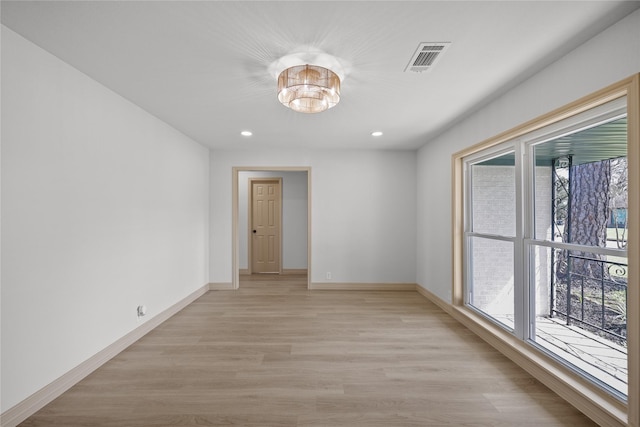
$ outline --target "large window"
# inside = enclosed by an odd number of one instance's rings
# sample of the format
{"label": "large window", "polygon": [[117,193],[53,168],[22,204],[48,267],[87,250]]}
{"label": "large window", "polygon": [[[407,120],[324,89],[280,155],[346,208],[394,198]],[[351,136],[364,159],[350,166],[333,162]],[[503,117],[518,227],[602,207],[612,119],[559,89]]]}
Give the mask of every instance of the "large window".
{"label": "large window", "polygon": [[[585,392],[612,418],[626,422],[621,412],[636,420],[640,417],[633,401],[638,398],[638,302],[637,263],[632,249],[637,243],[638,187],[639,140],[638,93],[613,88],[609,94],[604,91],[593,99],[573,105],[464,151],[454,155],[454,284],[453,297],[455,314],[487,331],[487,338],[509,353],[527,355],[518,359],[536,372],[541,367],[554,374],[543,378],[565,397],[584,410]],[[636,75],[628,83],[637,89],[638,79]],[[565,380],[565,385],[558,386],[558,378]]]}

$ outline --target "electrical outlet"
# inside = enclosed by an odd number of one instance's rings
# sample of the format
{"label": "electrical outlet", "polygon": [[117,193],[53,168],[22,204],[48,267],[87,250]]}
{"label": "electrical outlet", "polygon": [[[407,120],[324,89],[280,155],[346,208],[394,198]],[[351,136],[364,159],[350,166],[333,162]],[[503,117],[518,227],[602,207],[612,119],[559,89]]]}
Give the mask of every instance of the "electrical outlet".
{"label": "electrical outlet", "polygon": [[137,308],[137,315],[139,318],[145,316],[146,314],[146,310],[147,310],[145,305],[139,305]]}
{"label": "electrical outlet", "polygon": [[332,280],[332,273],[330,272],[326,272],[326,280]]}

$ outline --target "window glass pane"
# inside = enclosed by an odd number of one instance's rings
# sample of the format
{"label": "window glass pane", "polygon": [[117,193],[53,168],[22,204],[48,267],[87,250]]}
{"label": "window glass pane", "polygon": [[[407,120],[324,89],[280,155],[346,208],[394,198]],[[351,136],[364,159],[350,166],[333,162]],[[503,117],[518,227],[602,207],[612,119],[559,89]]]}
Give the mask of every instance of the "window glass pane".
{"label": "window glass pane", "polygon": [[472,228],[474,232],[508,236],[515,236],[516,224],[516,218],[515,159],[514,153],[512,152],[471,166],[471,184]]}
{"label": "window glass pane", "polygon": [[469,286],[469,304],[503,324],[513,330],[514,314],[514,250],[512,242],[476,237],[470,237],[471,257],[471,280]]}
{"label": "window glass pane", "polygon": [[626,242],[627,182],[626,117],[624,117],[539,144],[534,147],[535,159],[535,238],[598,247],[624,247]]}
{"label": "window glass pane", "polygon": [[532,247],[532,266],[534,270],[534,281],[532,288],[532,295],[535,301],[535,316],[532,340],[591,377],[597,379],[623,395],[627,395],[627,352],[626,329],[627,287],[627,258],[538,246]]}

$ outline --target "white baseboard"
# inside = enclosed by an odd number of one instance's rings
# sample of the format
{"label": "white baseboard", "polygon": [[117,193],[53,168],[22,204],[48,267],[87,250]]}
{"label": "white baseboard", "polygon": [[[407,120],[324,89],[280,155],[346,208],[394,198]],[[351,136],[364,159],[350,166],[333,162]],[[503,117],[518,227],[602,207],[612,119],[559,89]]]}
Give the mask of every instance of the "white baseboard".
{"label": "white baseboard", "polygon": [[197,299],[209,290],[209,285],[205,285],[149,320],[69,371],[60,377],[0,415],[0,427],[14,427],[32,415],[62,394],[94,371],[165,321]]}
{"label": "white baseboard", "polygon": [[343,283],[333,282],[315,282],[310,285],[310,290],[356,290],[379,291],[414,291],[417,285],[414,283],[365,283],[347,282]]}
{"label": "white baseboard", "polygon": [[208,285],[208,289],[213,291],[216,290],[234,290],[233,285],[231,282],[220,282],[218,283],[209,283]]}
{"label": "white baseboard", "polygon": [[[282,269],[281,275],[297,274],[307,274],[308,270],[306,269]],[[250,269],[246,268],[242,268],[240,269],[239,270],[239,275],[250,275],[251,273]]]}
{"label": "white baseboard", "polygon": [[298,275],[307,274],[309,270],[305,269],[283,269],[281,274],[284,275]]}

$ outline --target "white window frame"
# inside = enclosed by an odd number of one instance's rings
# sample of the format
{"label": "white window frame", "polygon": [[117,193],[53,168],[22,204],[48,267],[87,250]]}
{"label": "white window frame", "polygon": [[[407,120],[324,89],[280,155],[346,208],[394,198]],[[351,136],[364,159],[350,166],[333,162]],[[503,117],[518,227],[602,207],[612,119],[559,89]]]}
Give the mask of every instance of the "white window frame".
{"label": "white window frame", "polygon": [[473,237],[509,242],[513,244],[514,274],[514,320],[522,315],[523,288],[517,286],[517,278],[522,276],[522,221],[522,201],[521,193],[522,189],[520,169],[522,164],[521,157],[521,145],[517,141],[508,141],[480,152],[475,153],[464,159],[465,200],[464,205],[471,208],[473,199],[471,167],[476,164],[499,157],[505,154],[513,153],[515,161],[515,231],[513,236],[503,235],[474,231],[473,224],[473,216],[471,211],[466,208],[464,213],[465,223],[464,255],[465,277],[465,283],[464,304],[471,309],[518,337],[523,338],[523,333],[520,322],[515,321],[513,331],[505,325],[494,319],[488,314],[471,305],[471,291],[472,265],[469,254],[471,254],[471,242]]}

